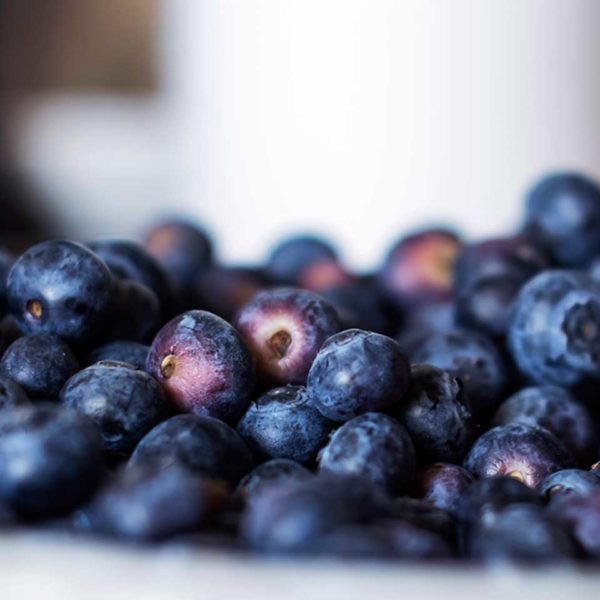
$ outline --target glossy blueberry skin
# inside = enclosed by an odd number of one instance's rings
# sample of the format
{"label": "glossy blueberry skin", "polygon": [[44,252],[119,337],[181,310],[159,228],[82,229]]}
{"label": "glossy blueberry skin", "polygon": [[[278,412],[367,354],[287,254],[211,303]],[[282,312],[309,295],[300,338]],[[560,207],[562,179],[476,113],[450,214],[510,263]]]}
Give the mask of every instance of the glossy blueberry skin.
{"label": "glossy blueberry skin", "polygon": [[0,362],[0,372],[20,385],[30,398],[57,398],[60,391],[65,382],[79,370],[79,362],[67,344],[58,337],[43,334],[26,337],[21,337],[11,344],[5,352]]}
{"label": "glossy blueberry skin", "polygon": [[252,403],[237,425],[237,431],[245,441],[255,456],[263,460],[274,458],[288,458],[303,464],[313,464],[318,452],[326,443],[333,426],[330,420],[321,415],[315,406],[313,395],[304,386],[288,386],[273,389],[262,395]]}
{"label": "glossy blueberry skin", "polygon": [[243,340],[233,327],[216,315],[203,311],[189,311],[168,322],[157,334],[151,346],[147,362],[147,369],[162,385],[173,406],[178,410],[216,417],[228,422],[236,422],[248,407],[254,386],[255,376],[252,358]]}
{"label": "glossy blueberry skin", "polygon": [[598,235],[600,228],[600,189],[595,181],[579,173],[566,172],[549,175],[538,181],[528,193],[526,201],[525,232],[547,248],[556,262],[566,267],[582,267],[600,251],[600,239]]}
{"label": "glossy blueberry skin", "polygon": [[30,400],[22,388],[10,378],[4,375],[0,374],[0,411],[21,406],[27,406],[30,404]]}
{"label": "glossy blueberry skin", "polygon": [[101,439],[94,425],[84,417],[53,404],[40,403],[0,412],[0,501],[24,518],[42,518],[66,514],[86,500],[98,483],[104,471]]}
{"label": "glossy blueberry skin", "polygon": [[122,469],[115,477],[98,495],[91,506],[90,513],[93,531],[107,535],[139,542],[161,540],[177,534],[196,531],[212,520],[222,508],[227,499],[226,491],[217,483],[178,465],[173,465],[162,469],[154,469],[143,467]]}
{"label": "glossy blueberry skin", "polygon": [[528,282],[522,289],[517,297],[509,331],[509,348],[515,362],[524,375],[539,385],[550,384],[571,386],[589,377],[597,378],[600,371],[600,285],[583,272],[553,270],[541,273]]}
{"label": "glossy blueberry skin", "polygon": [[398,494],[408,489],[415,475],[415,452],[412,440],[403,426],[391,417],[380,413],[366,413],[344,423],[331,437],[329,442],[319,455],[319,472],[360,477],[393,494]]}
{"label": "glossy blueberry skin", "polygon": [[458,465],[446,463],[435,463],[422,468],[417,472],[416,481],[416,494],[421,498],[432,503],[436,507],[453,513],[457,511],[466,490],[473,482],[473,476],[467,471]]}
{"label": "glossy blueberry skin", "polygon": [[114,279],[106,264],[87,248],[74,242],[58,240],[51,240],[39,244],[31,248],[18,258],[10,271],[7,282],[7,294],[10,310],[22,330],[28,334],[44,333],[61,337],[69,342],[91,342],[103,334],[111,319],[114,300]]}
{"label": "glossy blueberry skin", "polygon": [[445,371],[429,365],[412,365],[411,370],[411,382],[407,394],[395,413],[397,417],[405,426],[414,444],[418,459],[423,463],[440,461],[445,462],[460,462],[470,447],[474,437],[474,423],[469,403],[462,384],[458,379]]}
{"label": "glossy blueberry skin", "polygon": [[485,433],[475,442],[464,461],[464,467],[477,477],[492,477],[502,475],[510,475],[533,487],[537,487],[545,477],[556,471],[576,466],[572,455],[557,437],[544,428],[517,423],[512,423],[494,428]]}
{"label": "glossy blueberry skin", "polygon": [[555,386],[527,387],[514,394],[500,405],[493,419],[493,425],[504,425],[510,423],[521,423],[540,426],[545,428],[556,435],[580,461],[589,461],[594,455],[599,445],[598,432],[593,417],[583,405],[579,403],[568,390]]}
{"label": "glossy blueberry skin", "polygon": [[351,329],[336,334],[327,339],[321,347],[310,368],[307,387],[313,398],[315,406],[327,418],[340,423],[367,412],[382,411],[401,402],[410,383],[410,367],[406,356],[396,341],[383,335],[356,329]]}
{"label": "glossy blueberry skin", "polygon": [[114,456],[126,456],[130,454],[144,435],[169,415],[169,407],[160,385],[149,375],[126,364],[107,361],[95,364],[79,372],[67,381],[60,394],[60,400],[64,406],[85,415],[93,421],[100,430],[106,451]]}
{"label": "glossy blueberry skin", "polygon": [[579,494],[584,494],[595,489],[600,490],[600,478],[591,472],[579,469],[565,469],[554,473],[545,478],[538,486],[539,493],[549,500],[554,499],[556,495],[568,494],[572,493]]}
{"label": "glossy blueberry skin", "polygon": [[108,360],[128,363],[137,369],[144,370],[146,366],[147,359],[150,348],[146,345],[139,342],[124,340],[117,340],[98,347],[91,351],[86,357],[85,362],[86,366],[89,366],[100,361]]}
{"label": "glossy blueberry skin", "polygon": [[253,467],[253,460],[249,449],[236,431],[223,422],[207,416],[185,415],[177,415],[158,425],[141,440],[130,460],[130,465],[134,467],[142,465],[155,465],[161,468],[174,464],[180,465],[200,474],[223,480],[234,487]]}
{"label": "glossy blueberry skin", "polygon": [[246,343],[256,362],[259,379],[263,384],[280,385],[289,383],[304,385],[311,365],[321,346],[326,339],[340,330],[341,324],[338,316],[334,309],[318,295],[308,291],[291,288],[280,288],[259,293],[242,309],[235,320],[234,325]]}
{"label": "glossy blueberry skin", "polygon": [[424,333],[412,342],[412,349],[409,349],[409,357],[413,363],[429,364],[444,370],[462,381],[474,415],[485,414],[494,409],[501,397],[507,382],[507,370],[499,351],[491,340],[482,334],[467,329],[452,329],[454,330]]}

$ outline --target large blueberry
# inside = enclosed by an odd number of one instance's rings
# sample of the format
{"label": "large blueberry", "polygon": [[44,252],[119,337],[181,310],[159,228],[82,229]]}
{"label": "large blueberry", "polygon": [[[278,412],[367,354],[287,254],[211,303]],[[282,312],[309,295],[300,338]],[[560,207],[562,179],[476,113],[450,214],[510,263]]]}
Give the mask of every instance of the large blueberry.
{"label": "large blueberry", "polygon": [[128,363],[138,369],[144,370],[146,366],[147,358],[149,351],[149,346],[138,342],[126,340],[117,340],[98,347],[91,351],[86,357],[85,362],[86,366],[96,363],[100,361],[108,360]]}
{"label": "large blueberry", "polygon": [[25,406],[30,404],[30,400],[20,386],[12,380],[4,375],[0,375],[0,411],[20,406]]}
{"label": "large blueberry", "polygon": [[472,484],[473,478],[470,473],[458,465],[445,463],[435,463],[422,468],[417,472],[416,483],[416,491],[418,496],[430,502],[436,507],[453,513],[457,511],[465,490]]}
{"label": "large blueberry", "polygon": [[538,489],[540,493],[548,499],[554,498],[558,494],[567,494],[571,493],[580,494],[584,494],[592,490],[600,489],[600,478],[589,471],[578,469],[566,469],[552,473],[539,484]]}

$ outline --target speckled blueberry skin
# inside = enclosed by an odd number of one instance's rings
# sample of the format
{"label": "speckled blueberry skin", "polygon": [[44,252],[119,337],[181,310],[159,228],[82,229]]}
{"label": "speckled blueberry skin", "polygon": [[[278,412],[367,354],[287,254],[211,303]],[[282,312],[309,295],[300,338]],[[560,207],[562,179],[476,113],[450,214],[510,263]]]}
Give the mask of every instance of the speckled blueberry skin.
{"label": "speckled blueberry skin", "polygon": [[509,475],[532,487],[537,487],[545,477],[558,470],[575,467],[575,459],[558,438],[544,428],[516,423],[496,427],[483,434],[472,447],[464,461],[464,467],[477,477],[492,477],[502,475]]}
{"label": "speckled blueberry skin", "polygon": [[600,490],[600,478],[589,471],[578,469],[565,469],[554,473],[545,478],[539,485],[538,489],[541,495],[549,500],[554,499],[556,495],[569,494],[573,493],[578,494],[584,494],[595,489]]}
{"label": "speckled blueberry skin", "polygon": [[446,463],[436,463],[423,467],[417,472],[415,490],[417,496],[432,503],[436,507],[453,513],[457,511],[465,490],[472,484],[473,478],[470,473],[458,465]]}
{"label": "speckled blueberry skin", "polygon": [[145,370],[147,359],[150,347],[139,342],[124,340],[118,340],[100,346],[88,353],[83,364],[89,366],[100,361],[109,360],[128,363],[138,369]]}
{"label": "speckled blueberry skin", "polygon": [[413,340],[412,346],[409,350],[409,357],[413,363],[429,364],[444,370],[461,380],[475,416],[488,413],[496,407],[507,384],[507,371],[503,360],[495,344],[485,335],[467,329],[452,329],[454,330],[424,333]]}
{"label": "speckled blueberry skin", "polygon": [[143,467],[122,469],[105,489],[101,490],[89,510],[93,531],[107,535],[139,542],[159,540],[181,533],[196,531],[206,525],[223,507],[227,500],[227,494],[223,487],[216,483],[178,465],[173,465],[164,469],[151,469]]}
{"label": "speckled blueberry skin", "polygon": [[414,443],[418,459],[422,463],[441,461],[446,462],[460,462],[468,450],[474,438],[474,421],[470,409],[470,405],[462,384],[458,379],[445,371],[429,365],[412,365],[411,370],[411,381],[407,394],[395,413],[397,417],[405,426]]}
{"label": "speckled blueberry skin", "polygon": [[207,416],[185,415],[177,415],[158,425],[143,438],[130,459],[130,466],[147,465],[155,465],[161,468],[174,464],[179,464],[195,472],[223,480],[234,486],[253,468],[253,460],[250,451],[236,431],[223,422]]}
{"label": "speckled blueberry skin", "polygon": [[600,193],[600,188],[596,182],[581,174],[565,172],[549,175],[535,184],[528,194],[526,201],[525,230],[531,237],[546,246],[558,264],[568,267],[581,267],[600,252]]}
{"label": "speckled blueberry skin", "polygon": [[494,426],[517,422],[532,425],[537,425],[545,428],[556,435],[579,460],[585,462],[593,459],[600,444],[597,427],[592,416],[584,406],[578,402],[568,390],[555,386],[527,387],[514,394],[500,405],[492,421]]}
{"label": "speckled blueberry skin", "polygon": [[28,406],[30,402],[29,398],[20,386],[7,376],[0,374],[0,411],[21,406]]}
{"label": "speckled blueberry skin", "polygon": [[315,405],[324,416],[338,422],[343,422],[366,412],[382,411],[402,402],[410,382],[410,367],[406,356],[397,342],[383,335],[356,329],[351,329],[339,333],[327,339],[314,359],[308,375],[308,388],[314,399]]}
{"label": "speckled blueberry skin", "polygon": [[358,476],[393,494],[399,494],[407,490],[415,476],[415,452],[412,440],[403,426],[391,417],[380,413],[366,413],[346,422],[332,436],[328,444],[319,455],[319,471],[325,473]]}
{"label": "speckled blueberry skin", "polygon": [[539,385],[550,384],[571,386],[587,378],[598,378],[600,374],[600,285],[583,272],[553,270],[541,273],[527,283],[517,297],[509,331],[509,348],[515,362],[524,375]]}
{"label": "speckled blueberry skin", "polygon": [[60,394],[60,400],[65,406],[89,417],[97,426],[101,433],[106,451],[111,455],[126,456],[131,453],[141,438],[151,429],[169,415],[169,405],[160,386],[151,376],[124,363],[101,362],[82,370],[67,381]]}
{"label": "speckled blueberry skin", "polygon": [[104,471],[101,440],[94,425],[84,417],[52,404],[40,403],[35,405],[0,412],[0,501],[24,518],[41,518],[66,514],[85,501],[96,486]]}
{"label": "speckled blueberry skin", "polygon": [[273,458],[288,458],[303,464],[312,464],[321,448],[326,444],[329,434],[333,428],[333,423],[319,412],[315,406],[312,394],[304,386],[286,386],[271,390],[260,396],[252,403],[238,424],[237,430],[255,455],[262,460]]}
{"label": "speckled blueberry skin", "polygon": [[327,338],[340,330],[341,324],[338,316],[334,309],[318,295],[308,291],[291,288],[282,288],[258,293],[240,312],[235,320],[234,324],[249,348],[256,362],[260,381],[264,384],[281,385],[289,383],[304,385],[311,365],[320,347]]}
{"label": "speckled blueberry skin", "polygon": [[58,337],[44,334],[27,337],[22,337],[18,339],[9,346],[0,360],[0,372],[19,384],[30,398],[44,398],[48,399],[57,398],[60,391],[65,382],[79,370],[79,362],[67,344]]}
{"label": "speckled blueberry skin", "polygon": [[92,342],[104,333],[112,315],[115,283],[112,274],[102,260],[82,245],[70,241],[50,240],[39,244],[31,248],[18,258],[10,271],[7,282],[7,294],[10,310],[22,330],[28,334],[44,333],[59,336],[70,342],[83,343]]}
{"label": "speckled blueberry skin", "polygon": [[211,416],[230,422],[237,421],[249,405],[254,386],[255,374],[251,356],[243,340],[233,327],[216,315],[203,311],[189,311],[168,322],[157,334],[151,346],[146,368],[162,385],[174,407],[182,411]]}

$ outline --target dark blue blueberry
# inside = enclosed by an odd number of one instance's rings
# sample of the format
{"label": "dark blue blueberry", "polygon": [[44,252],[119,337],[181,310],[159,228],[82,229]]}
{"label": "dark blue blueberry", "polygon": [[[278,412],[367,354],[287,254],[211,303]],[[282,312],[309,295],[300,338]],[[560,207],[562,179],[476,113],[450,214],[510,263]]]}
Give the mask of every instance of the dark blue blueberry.
{"label": "dark blue blueberry", "polygon": [[538,181],[528,193],[525,220],[525,232],[547,248],[558,263],[568,267],[581,267],[600,252],[600,193],[600,189],[597,183],[586,176],[576,173],[565,172],[552,174]]}
{"label": "dark blue blueberry", "polygon": [[273,389],[260,396],[249,408],[238,424],[237,430],[256,456],[261,459],[280,458],[288,458],[303,464],[313,464],[319,450],[324,446],[333,427],[332,423],[315,408],[313,396],[302,386],[288,386]]}
{"label": "dark blue blueberry", "polygon": [[104,333],[112,315],[115,292],[114,278],[102,260],[82,245],[73,242],[57,240],[44,242],[31,248],[18,258],[11,270],[7,282],[7,294],[10,309],[22,330],[28,334],[45,333],[59,336],[70,342],[92,342]]}
{"label": "dark blue blueberry", "polygon": [[460,462],[468,450],[474,438],[474,422],[471,414],[470,405],[460,380],[445,371],[429,365],[412,365],[411,370],[411,384],[405,397],[395,413],[399,420],[404,424],[414,443],[419,462]]}
{"label": "dark blue blueberry", "polygon": [[96,363],[100,361],[109,360],[128,363],[138,369],[145,370],[147,359],[150,347],[138,342],[126,340],[117,340],[98,347],[90,352],[85,359],[86,366]]}
{"label": "dark blue blueberry", "polygon": [[367,525],[348,524],[336,528],[315,538],[305,549],[306,554],[313,556],[338,558],[346,560],[356,559],[365,560],[390,560],[397,557],[394,545],[388,531],[383,531]]}
{"label": "dark blue blueberry", "polygon": [[590,471],[591,472],[595,475],[600,476],[600,461],[594,463],[591,468]]}
{"label": "dark blue blueberry", "polygon": [[546,271],[536,276],[523,287],[516,300],[509,333],[509,345],[514,361],[522,372],[533,381],[541,385],[548,384],[571,386],[587,378],[598,378],[600,374],[600,283],[594,281],[587,274],[571,271]]}
{"label": "dark blue blueberry", "polygon": [[169,413],[168,405],[160,385],[149,375],[126,364],[106,361],[88,367],[69,379],[60,393],[60,400],[65,406],[89,417],[98,427],[101,432],[106,451],[117,456],[130,454],[143,436],[157,424],[167,417]]}
{"label": "dark blue blueberry", "polygon": [[424,333],[411,342],[412,348],[408,349],[411,362],[416,363],[429,364],[444,370],[456,377],[462,382],[473,411],[474,415],[484,414],[495,408],[507,383],[506,367],[498,350],[492,341],[484,335],[470,330],[462,329]]}
{"label": "dark blue blueberry", "polygon": [[16,258],[7,251],[0,249],[0,318],[4,317],[8,309],[6,284],[8,275]]}
{"label": "dark blue blueberry", "polygon": [[147,370],[160,381],[173,405],[180,410],[201,415],[208,415],[230,422],[236,422],[248,407],[254,386],[254,368],[251,356],[244,342],[234,328],[221,318],[204,311],[189,311],[168,322],[158,333],[153,342],[148,356]]}
{"label": "dark blue blueberry", "polygon": [[566,494],[570,493],[583,494],[595,489],[600,489],[600,477],[599,477],[588,471],[577,469],[565,469],[554,473],[545,478],[538,486],[539,492],[548,499],[553,498],[558,494]]}
{"label": "dark blue blueberry", "polygon": [[252,469],[253,463],[251,453],[236,431],[221,421],[207,416],[185,415],[177,415],[158,425],[143,438],[130,459],[130,466],[147,465],[156,465],[162,468],[174,464],[178,464],[198,473],[221,479],[234,486]]}
{"label": "dark blue blueberry", "polygon": [[52,404],[40,403],[35,405],[21,407],[0,412],[0,501],[25,518],[44,518],[68,513],[85,501],[98,483],[103,473],[102,446],[97,430],[89,420],[82,416]]}
{"label": "dark blue blueberry", "polygon": [[600,256],[597,256],[591,263],[588,269],[588,272],[592,278],[596,281],[600,281]]}
{"label": "dark blue blueberry", "polygon": [[423,335],[435,332],[447,332],[456,329],[455,310],[455,303],[451,300],[435,302],[428,302],[412,306],[404,315],[403,326],[400,332],[399,341],[409,352],[409,347],[403,340],[416,340]]}
{"label": "dark blue blueberry", "polygon": [[260,380],[267,384],[280,385],[289,383],[304,385],[311,365],[320,347],[327,338],[340,330],[341,324],[335,309],[319,296],[309,291],[290,288],[283,288],[259,293],[239,313],[234,324],[247,344],[256,362]]}
{"label": "dark blue blueberry", "polygon": [[493,420],[493,425],[504,425],[510,423],[521,423],[540,426],[545,428],[556,435],[574,455],[583,461],[588,461],[595,453],[599,445],[597,429],[592,416],[584,406],[578,402],[568,390],[555,386],[525,387],[500,405]]}
{"label": "dark blue blueberry", "polygon": [[67,344],[59,338],[51,335],[41,334],[28,337],[21,337],[11,344],[4,354],[0,362],[0,371],[5,375],[20,385],[30,398],[57,398],[60,391],[65,382],[79,370],[79,362]]}
{"label": "dark blue blueberry", "polygon": [[388,524],[392,525],[399,522],[407,523],[418,529],[432,532],[441,537],[450,545],[455,546],[456,529],[453,515],[449,511],[437,507],[427,500],[404,497],[399,497],[393,499],[378,516],[380,521],[384,526]]}
{"label": "dark blue blueberry", "polygon": [[413,480],[415,473],[415,453],[412,441],[403,426],[394,419],[381,413],[366,413],[348,421],[333,434],[328,444],[321,452],[319,458],[319,472],[356,476],[364,479],[392,493],[401,493],[407,490]]}
{"label": "dark blue blueberry", "polygon": [[416,526],[408,521],[398,520],[387,520],[382,522],[380,531],[392,545],[394,557],[407,561],[449,560],[453,555],[451,547],[444,537],[430,530]]}
{"label": "dark blue blueberry", "polygon": [[0,374],[0,411],[16,407],[29,405],[31,402],[21,387],[11,379],[5,376]]}
{"label": "dark blue blueberry", "polygon": [[560,440],[546,429],[518,423],[511,423],[506,425],[496,427],[486,432],[475,442],[464,461],[465,468],[477,477],[491,477],[506,475],[513,477],[532,487],[537,487],[545,477],[556,471],[575,466],[574,458]]}
{"label": "dark blue blueberry", "polygon": [[445,463],[435,463],[418,470],[416,480],[416,491],[419,497],[430,502],[436,507],[453,513],[457,511],[465,491],[473,483],[473,478],[470,473],[458,465]]}

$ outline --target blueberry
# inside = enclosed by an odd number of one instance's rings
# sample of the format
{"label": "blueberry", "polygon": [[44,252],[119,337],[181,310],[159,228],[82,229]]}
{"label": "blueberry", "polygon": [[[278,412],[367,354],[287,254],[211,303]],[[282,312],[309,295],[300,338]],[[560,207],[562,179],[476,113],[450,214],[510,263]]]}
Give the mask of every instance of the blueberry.
{"label": "blueberry", "polygon": [[600,252],[600,238],[598,234],[600,227],[600,189],[595,181],[579,173],[564,172],[549,175],[538,181],[528,193],[525,220],[525,230],[531,237],[547,247],[556,261],[561,265],[569,267],[580,267]]}
{"label": "blueberry", "polygon": [[86,356],[85,363],[88,366],[103,360],[109,360],[128,363],[138,369],[145,370],[147,359],[150,347],[138,342],[126,340],[117,340],[98,347],[93,350]]}
{"label": "blueberry", "polygon": [[322,451],[319,457],[319,468],[321,472],[357,476],[365,479],[391,493],[401,493],[408,489],[414,477],[415,471],[415,453],[412,441],[403,426],[394,419],[381,413],[366,413],[348,421],[333,434],[328,444]]}
{"label": "blueberry", "polygon": [[588,270],[589,275],[596,281],[600,281],[600,256],[597,256],[590,264]]}
{"label": "blueberry", "polygon": [[545,478],[538,486],[539,492],[548,499],[554,498],[558,494],[560,495],[573,493],[580,494],[584,494],[591,490],[600,489],[600,478],[588,471],[577,469],[565,469],[554,473]]}
{"label": "blueberry", "polygon": [[600,376],[600,283],[594,281],[584,273],[557,270],[543,272],[532,279],[522,289],[517,298],[509,332],[509,346],[514,360],[522,372],[533,381],[541,385],[548,384],[571,386],[587,378]]}
{"label": "blueberry", "polygon": [[344,559],[379,560],[390,560],[396,557],[394,545],[388,533],[366,525],[349,524],[338,527],[315,538],[304,551],[312,556],[324,556]]}
{"label": "blueberry", "polygon": [[597,429],[592,416],[583,405],[579,403],[568,390],[555,386],[525,387],[500,405],[493,420],[493,425],[504,425],[510,423],[521,423],[541,426],[553,433],[567,446],[575,456],[584,461],[588,460],[598,448],[598,436]]}
{"label": "blueberry", "polygon": [[262,459],[277,458],[288,458],[303,464],[313,463],[318,452],[326,443],[333,424],[315,408],[314,399],[307,389],[301,386],[287,386],[274,389],[260,396],[249,408],[238,424],[237,430],[256,456]]}
{"label": "blueberry", "polygon": [[507,383],[507,370],[499,351],[491,340],[482,334],[467,329],[453,329],[455,330],[424,333],[419,337],[413,340],[409,355],[413,363],[429,364],[444,370],[456,377],[462,382],[473,411],[475,415],[484,414],[495,408]]}
{"label": "blueberry", "polygon": [[224,480],[233,487],[252,469],[253,463],[251,453],[236,431],[221,421],[207,416],[185,415],[177,415],[158,425],[141,440],[130,460],[130,465],[134,467],[141,465],[156,465],[163,468],[172,464],[181,465],[197,473]]}
{"label": "blueberry", "polygon": [[0,374],[0,411],[16,407],[29,405],[31,402],[21,387],[11,379],[5,376]]}
{"label": "blueberry", "polygon": [[265,383],[279,385],[288,383],[304,385],[312,362],[323,342],[342,327],[336,311],[319,296],[311,292],[289,288],[283,288],[263,292],[254,297],[239,313],[234,324],[246,342],[256,361],[260,379]]}
{"label": "blueberry", "polygon": [[385,537],[392,545],[394,557],[407,561],[446,560],[452,558],[453,552],[448,542],[440,535],[432,531],[418,527],[406,521],[398,520],[384,521],[385,529]]}
{"label": "blueberry", "polygon": [[547,430],[542,428],[518,423],[511,423],[506,425],[496,427],[486,432],[475,442],[464,461],[464,467],[477,477],[492,477],[500,475],[507,475],[515,478],[532,487],[537,487],[544,478],[556,471],[574,466],[574,459],[560,440]]}
{"label": "blueberry", "polygon": [[600,461],[599,461],[592,465],[592,466],[590,470],[594,475],[600,476]]}
{"label": "blueberry", "polygon": [[70,342],[91,342],[104,332],[110,320],[113,306],[115,281],[107,266],[94,254],[82,245],[68,241],[52,240],[34,246],[18,258],[10,271],[7,282],[7,292],[9,307],[23,331],[28,334],[44,333],[59,336]]}
{"label": "blueberry", "polygon": [[353,279],[342,265],[337,259],[327,259],[315,262],[306,266],[301,272],[297,282],[298,287],[319,293],[331,287],[351,284]]}
{"label": "blueberry", "polygon": [[112,455],[120,456],[130,454],[143,436],[153,427],[168,416],[168,405],[160,386],[151,376],[124,363],[100,362],[81,371],[67,381],[60,394],[60,400],[64,405],[89,417],[98,427],[101,432],[106,451]]}
{"label": "blueberry", "polygon": [[474,438],[474,425],[469,403],[461,382],[455,377],[445,371],[429,365],[412,365],[411,370],[411,383],[405,398],[396,411],[397,418],[404,424],[414,443],[418,459],[423,462],[460,462],[467,452]]}
{"label": "blueberry", "polygon": [[384,508],[377,522],[384,526],[397,524],[398,522],[407,523],[420,530],[425,530],[433,533],[441,537],[451,546],[455,546],[456,530],[454,516],[446,510],[437,507],[427,500],[404,497],[393,498],[391,503]]}
{"label": "blueberry", "polygon": [[97,484],[103,473],[102,458],[102,446],[97,430],[88,419],[53,404],[40,403],[35,405],[21,407],[0,412],[0,501],[24,518],[42,518],[65,514],[86,500]]}
{"label": "blueberry", "polygon": [[101,533],[138,542],[160,540],[180,533],[196,531],[209,523],[223,507],[227,500],[227,494],[221,485],[177,465],[162,469],[151,469],[146,467],[128,468],[120,471],[109,485],[98,494],[91,507],[90,512],[94,530]]}
{"label": "blueberry", "polygon": [[30,398],[57,398],[62,387],[67,380],[79,370],[79,362],[67,344],[59,338],[51,335],[41,334],[28,337],[21,337],[11,344],[4,354],[0,362],[0,371],[20,385]]}
{"label": "blueberry", "polygon": [[227,322],[213,314],[202,311],[189,311],[168,322],[158,333],[153,342],[148,356],[147,370],[160,381],[174,406],[181,410],[212,416],[231,422],[235,421],[246,411],[254,386],[254,370],[251,357],[244,343],[236,331]]}
{"label": "blueberry", "polygon": [[430,502],[436,507],[453,513],[457,511],[464,493],[473,482],[473,478],[468,471],[457,465],[445,463],[435,463],[422,468],[417,472],[416,483],[416,490],[419,497]]}

